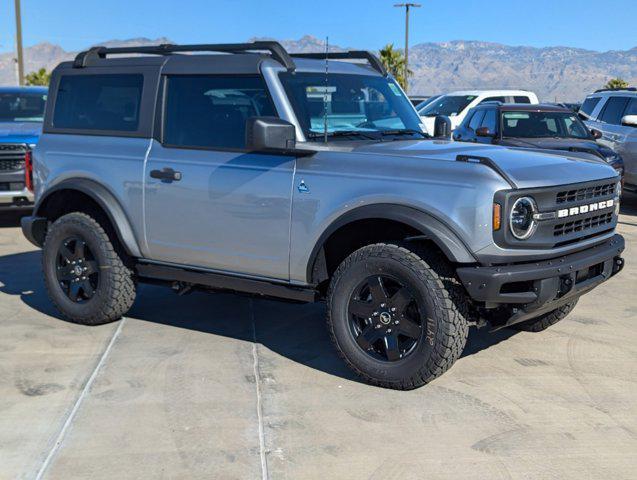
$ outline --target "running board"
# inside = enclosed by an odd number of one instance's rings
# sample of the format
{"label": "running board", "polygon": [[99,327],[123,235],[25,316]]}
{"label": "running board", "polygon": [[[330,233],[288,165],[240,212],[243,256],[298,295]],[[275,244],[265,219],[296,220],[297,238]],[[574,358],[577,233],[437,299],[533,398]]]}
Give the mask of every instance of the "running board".
{"label": "running board", "polygon": [[215,290],[245,293],[258,296],[284,299],[308,303],[317,301],[318,293],[313,287],[299,287],[288,284],[280,283],[264,280],[258,280],[230,275],[155,264],[139,263],[135,268],[140,281],[149,280],[171,282],[179,282],[195,286],[199,286]]}

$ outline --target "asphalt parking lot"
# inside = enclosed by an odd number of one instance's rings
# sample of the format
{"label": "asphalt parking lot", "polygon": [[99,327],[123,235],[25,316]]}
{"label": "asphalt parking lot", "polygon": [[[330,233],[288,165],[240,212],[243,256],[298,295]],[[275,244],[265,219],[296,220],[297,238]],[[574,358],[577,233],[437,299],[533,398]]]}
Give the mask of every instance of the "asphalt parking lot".
{"label": "asphalt parking lot", "polygon": [[619,229],[627,238],[627,265],[623,273],[583,298],[572,316],[542,334],[472,330],[465,353],[449,373],[417,391],[399,392],[370,387],[356,380],[333,353],[324,325],[322,305],[296,305],[229,295],[196,293],[180,298],[165,288],[144,286],[128,318],[100,327],[77,326],[61,320],[46,297],[40,271],[40,253],[22,237],[15,215],[0,218],[0,479],[37,478],[340,479],[567,479],[634,479],[637,466],[637,197],[625,199]]}

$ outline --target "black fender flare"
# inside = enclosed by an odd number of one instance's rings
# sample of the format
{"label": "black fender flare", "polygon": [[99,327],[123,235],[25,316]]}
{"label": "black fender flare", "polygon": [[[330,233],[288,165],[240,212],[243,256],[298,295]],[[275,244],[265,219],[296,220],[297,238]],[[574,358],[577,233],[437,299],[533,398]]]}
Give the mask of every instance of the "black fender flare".
{"label": "black fender flare", "polygon": [[322,233],[312,251],[307,266],[307,279],[312,280],[314,265],[325,243],[332,234],[341,227],[358,220],[373,219],[391,220],[403,223],[417,230],[422,234],[419,238],[428,239],[434,242],[442,251],[450,261],[458,263],[477,263],[477,260],[466,245],[450,227],[434,216],[421,210],[407,206],[392,204],[373,204],[355,208],[345,213],[332,222]]}
{"label": "black fender flare", "polygon": [[45,192],[43,196],[39,198],[34,208],[33,216],[42,216],[42,208],[46,201],[55,193],[64,190],[73,190],[78,191],[92,198],[102,209],[106,214],[122,245],[128,254],[134,257],[142,257],[141,251],[127,215],[120,203],[112,193],[102,185],[90,179],[75,178],[62,181]]}

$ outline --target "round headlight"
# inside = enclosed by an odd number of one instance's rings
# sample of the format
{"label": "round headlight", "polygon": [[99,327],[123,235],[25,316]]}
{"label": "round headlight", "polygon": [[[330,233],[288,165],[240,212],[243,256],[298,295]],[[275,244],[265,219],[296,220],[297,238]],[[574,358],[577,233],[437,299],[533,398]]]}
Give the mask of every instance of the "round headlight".
{"label": "round headlight", "polygon": [[537,223],[533,216],[537,213],[537,207],[533,198],[529,197],[523,197],[516,200],[511,210],[510,217],[510,229],[515,238],[521,240],[525,240],[532,236],[537,227]]}

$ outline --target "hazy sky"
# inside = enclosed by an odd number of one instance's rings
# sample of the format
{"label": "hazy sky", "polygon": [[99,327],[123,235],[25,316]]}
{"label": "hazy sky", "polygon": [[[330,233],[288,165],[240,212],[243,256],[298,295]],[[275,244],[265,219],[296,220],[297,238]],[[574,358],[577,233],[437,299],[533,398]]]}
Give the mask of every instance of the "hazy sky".
{"label": "hazy sky", "polygon": [[[281,39],[296,39],[307,33],[321,38],[329,35],[331,43],[358,48],[377,49],[391,41],[402,47],[404,40],[404,10],[392,7],[396,0],[179,0],[22,0],[24,46],[46,41],[59,44],[68,50],[77,50],[101,41],[145,36],[151,38],[165,36],[178,43],[223,42],[244,41],[253,36],[263,36]],[[422,8],[412,10],[410,44],[462,39],[498,42],[511,45],[552,46],[556,45],[578,47],[601,51],[637,48],[637,0],[481,0],[421,0]],[[14,46],[14,31],[13,0],[0,0],[0,51],[12,50]]]}

